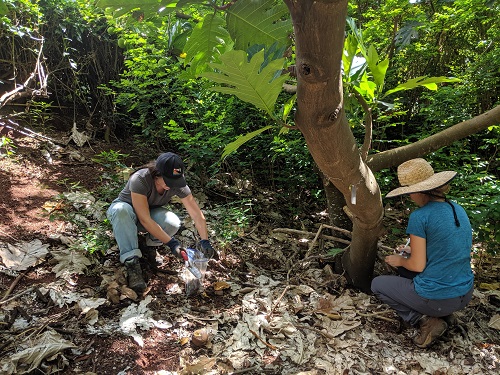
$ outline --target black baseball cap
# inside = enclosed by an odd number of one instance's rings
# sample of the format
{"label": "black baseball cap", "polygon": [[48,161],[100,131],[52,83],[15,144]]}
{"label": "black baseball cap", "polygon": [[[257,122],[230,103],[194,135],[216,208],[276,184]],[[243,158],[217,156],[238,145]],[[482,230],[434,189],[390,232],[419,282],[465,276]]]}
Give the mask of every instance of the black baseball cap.
{"label": "black baseball cap", "polygon": [[184,170],[185,166],[181,158],[177,154],[170,152],[161,154],[156,161],[156,168],[161,174],[164,180],[165,184],[169,187],[183,187],[187,185],[184,175]]}

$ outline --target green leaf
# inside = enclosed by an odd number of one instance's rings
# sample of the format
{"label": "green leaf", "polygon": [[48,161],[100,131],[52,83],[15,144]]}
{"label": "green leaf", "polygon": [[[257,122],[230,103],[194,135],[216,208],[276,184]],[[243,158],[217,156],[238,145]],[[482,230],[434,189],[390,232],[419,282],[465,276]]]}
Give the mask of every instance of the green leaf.
{"label": "green leaf", "polygon": [[224,151],[222,155],[222,160],[230,154],[234,152],[242,145],[248,141],[254,138],[263,132],[273,127],[272,125],[268,125],[255,131],[248,133],[245,135],[240,136],[234,141],[225,146],[225,147]]}
{"label": "green leaf", "polygon": [[286,122],[287,119],[296,102],[297,96],[295,93],[287,102],[283,104],[282,111],[282,116],[281,116],[283,121]]}
{"label": "green leaf", "polygon": [[404,90],[408,90],[423,86],[431,90],[437,90],[437,83],[455,82],[459,82],[461,80],[457,78],[442,77],[444,76],[438,77],[430,77],[420,76],[422,77],[417,77],[399,85],[393,89],[389,90],[384,94],[382,98],[383,98],[395,92]]}
{"label": "green leaf", "polygon": [[0,0],[0,16],[3,16],[8,14],[8,8],[6,4],[3,0]]}
{"label": "green leaf", "polygon": [[424,24],[414,20],[405,22],[403,27],[397,31],[395,37],[395,41],[396,45],[400,48],[410,44],[412,40],[418,39],[418,28]]}
{"label": "green leaf", "polygon": [[133,10],[142,10],[145,17],[149,17],[157,14],[160,9],[174,11],[177,0],[107,0],[96,0],[95,3],[96,6],[102,9],[110,8],[115,10],[113,14],[114,17],[117,18]]}
{"label": "green leaf", "polygon": [[288,34],[291,34],[292,28],[288,9],[283,2],[277,2],[274,0],[249,0],[245,1],[237,1],[227,10],[227,27],[235,43],[235,49],[246,50],[251,46],[255,44],[264,44],[269,46],[277,42],[279,46],[290,45],[291,41]]}
{"label": "green leaf", "polygon": [[352,65],[352,63],[358,49],[358,45],[356,37],[351,33],[350,33],[345,40],[344,45],[344,49],[342,57],[343,68],[344,70],[344,74],[346,77],[350,77],[350,73]]}
{"label": "green leaf", "polygon": [[284,83],[289,74],[281,75],[277,78],[273,79],[278,71],[282,71],[284,59],[279,59],[271,61],[262,70],[261,68],[264,61],[264,52],[263,50],[253,56],[249,63],[247,60],[247,55],[245,51],[237,50],[232,50],[221,56],[221,64],[214,63],[208,64],[216,71],[203,73],[200,75],[225,86],[217,86],[211,89],[219,92],[234,95],[244,101],[252,104],[265,111],[272,117],[275,103]]}
{"label": "green leaf", "polygon": [[190,64],[190,69],[194,77],[208,69],[207,62],[219,61],[220,55],[231,47],[231,42],[229,34],[223,27],[224,21],[222,18],[214,14],[210,14],[205,17],[203,21],[197,24],[185,45],[184,50],[186,54],[185,65]]}
{"label": "green leaf", "polygon": [[373,75],[374,81],[380,91],[383,86],[387,69],[389,65],[389,59],[385,59],[379,62],[379,56],[374,46],[370,45],[368,49],[368,53],[365,57],[367,61],[370,71]]}
{"label": "green leaf", "polygon": [[375,83],[373,81],[369,81],[368,82],[366,72],[363,76],[362,80],[359,82],[359,86],[354,86],[354,90],[355,89],[363,96],[367,97],[371,100],[370,101],[374,100],[375,96],[375,91],[377,87]]}

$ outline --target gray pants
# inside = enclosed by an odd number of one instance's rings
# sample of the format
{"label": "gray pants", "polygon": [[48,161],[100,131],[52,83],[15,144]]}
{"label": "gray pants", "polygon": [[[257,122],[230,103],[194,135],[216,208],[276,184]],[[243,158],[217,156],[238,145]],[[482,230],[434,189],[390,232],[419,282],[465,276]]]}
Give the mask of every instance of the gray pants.
{"label": "gray pants", "polygon": [[372,292],[383,302],[393,308],[402,319],[412,325],[416,325],[423,315],[434,317],[444,317],[464,308],[471,300],[473,292],[473,287],[469,292],[462,296],[448,299],[434,300],[421,297],[415,292],[413,280],[404,277],[392,275],[383,275],[374,278],[371,285]]}

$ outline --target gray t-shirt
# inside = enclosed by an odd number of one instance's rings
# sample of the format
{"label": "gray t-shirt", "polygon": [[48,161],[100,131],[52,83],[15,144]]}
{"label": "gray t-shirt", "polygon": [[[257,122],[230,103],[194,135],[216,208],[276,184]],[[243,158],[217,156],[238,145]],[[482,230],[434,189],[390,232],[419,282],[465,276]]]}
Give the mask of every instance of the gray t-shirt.
{"label": "gray t-shirt", "polygon": [[148,167],[137,171],[131,175],[125,187],[120,193],[118,197],[119,200],[128,203],[132,205],[131,192],[147,196],[148,203],[150,208],[156,208],[167,204],[171,200],[173,196],[177,196],[182,199],[191,194],[191,189],[187,186],[180,188],[171,188],[162,194],[159,194],[155,186],[154,180],[150,173]]}

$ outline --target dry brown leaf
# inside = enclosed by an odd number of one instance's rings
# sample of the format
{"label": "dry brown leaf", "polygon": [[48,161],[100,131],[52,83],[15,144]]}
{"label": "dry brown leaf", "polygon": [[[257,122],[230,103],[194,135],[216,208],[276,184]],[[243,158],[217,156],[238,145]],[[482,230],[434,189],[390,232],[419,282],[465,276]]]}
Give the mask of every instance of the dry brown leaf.
{"label": "dry brown leaf", "polygon": [[231,288],[230,287],[230,286],[227,282],[221,281],[217,281],[219,282],[215,282],[213,285],[215,291],[219,291],[223,290]]}
{"label": "dry brown leaf", "polygon": [[124,285],[123,284],[120,288],[120,290],[122,294],[119,299],[123,299],[128,298],[134,300],[134,301],[137,300],[138,296],[136,292],[130,288]]}
{"label": "dry brown leaf", "polygon": [[107,291],[107,299],[113,304],[118,304],[120,301],[120,294],[117,289],[113,288],[108,288]]}

